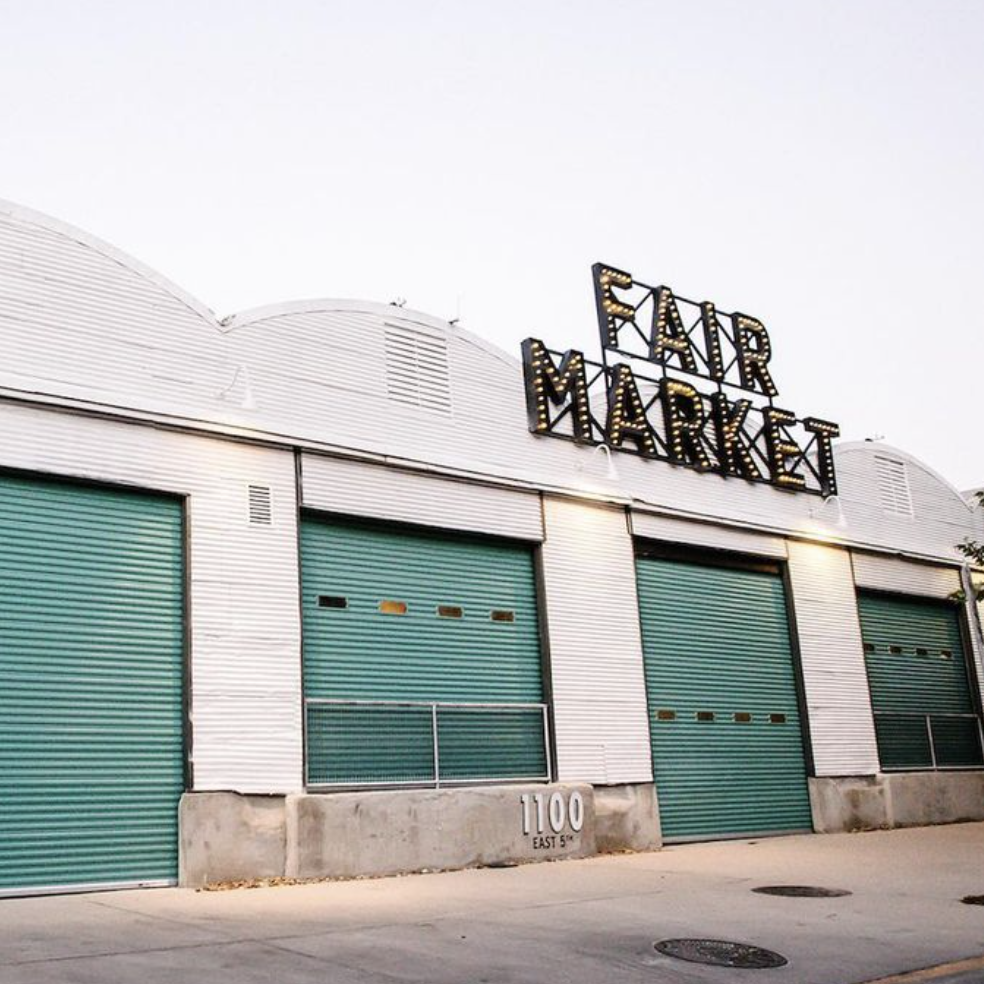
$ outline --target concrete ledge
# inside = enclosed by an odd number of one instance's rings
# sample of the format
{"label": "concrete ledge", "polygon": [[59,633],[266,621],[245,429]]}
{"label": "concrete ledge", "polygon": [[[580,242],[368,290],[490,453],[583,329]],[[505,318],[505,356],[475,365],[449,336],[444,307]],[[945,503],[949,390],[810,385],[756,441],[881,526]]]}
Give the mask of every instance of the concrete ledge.
{"label": "concrete ledge", "polygon": [[928,772],[886,775],[892,826],[909,826],[984,819],[984,772]]}
{"label": "concrete ledge", "polygon": [[661,833],[655,788],[652,783],[607,787],[595,787],[594,792],[596,846],[598,853],[614,852],[627,850],[642,851],[658,849],[662,843]]}
{"label": "concrete ledge", "polygon": [[809,790],[814,828],[817,833],[833,833],[888,828],[890,824],[885,785],[881,776],[863,776],[859,777],[822,777],[809,779]]}
{"label": "concrete ledge", "polygon": [[810,795],[815,829],[819,832],[835,832],[948,823],[984,819],[984,771],[932,772],[890,773],[867,777],[822,777],[809,779]]}
{"label": "concrete ledge", "polygon": [[279,876],[284,874],[286,851],[286,826],[284,796],[250,796],[224,792],[184,793],[179,805],[179,884],[186,887],[199,887],[208,883]]}
{"label": "concrete ledge", "polygon": [[594,795],[591,785],[544,785],[290,795],[286,798],[287,842],[286,875],[302,878],[392,874],[430,869],[444,869],[524,861],[588,856],[596,852]]}
{"label": "concrete ledge", "polygon": [[182,797],[179,813],[180,837],[179,882],[185,887],[198,887],[210,883],[282,876],[305,878],[364,876],[587,856],[600,852],[655,849],[661,844],[656,794],[652,783],[594,788],[587,784],[490,786],[418,790],[365,791],[281,796],[261,796],[219,792],[188,793]]}

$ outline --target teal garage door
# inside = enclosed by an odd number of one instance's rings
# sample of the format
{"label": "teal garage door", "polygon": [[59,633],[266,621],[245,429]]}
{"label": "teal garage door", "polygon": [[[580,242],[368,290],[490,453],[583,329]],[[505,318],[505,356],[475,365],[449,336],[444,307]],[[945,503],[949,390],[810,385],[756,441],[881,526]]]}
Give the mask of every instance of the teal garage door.
{"label": "teal garage door", "polygon": [[183,788],[182,687],[183,660],[182,507],[177,499],[0,474],[0,894],[49,888],[171,882],[177,875],[177,804]]}
{"label": "teal garage door", "polygon": [[877,594],[860,594],[859,603],[863,642],[881,766],[885,770],[981,767],[982,763],[981,730],[970,682],[958,607],[946,602]]}
{"label": "teal garage door", "polygon": [[681,840],[812,829],[794,669],[783,584],[779,569],[726,567],[641,555],[636,559],[654,773],[663,832],[668,840]]}
{"label": "teal garage door", "polygon": [[302,520],[303,662],[307,744],[307,780],[313,786],[497,781],[547,778],[542,680],[533,556],[530,547],[510,543],[310,516]]}

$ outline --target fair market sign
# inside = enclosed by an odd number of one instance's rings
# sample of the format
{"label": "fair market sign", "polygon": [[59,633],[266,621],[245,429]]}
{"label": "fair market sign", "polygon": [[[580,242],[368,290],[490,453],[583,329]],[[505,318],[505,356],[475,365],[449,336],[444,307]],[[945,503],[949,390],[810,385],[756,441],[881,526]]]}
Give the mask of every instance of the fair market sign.
{"label": "fair market sign", "polygon": [[606,445],[613,449],[706,472],[828,496],[837,492],[831,441],[840,434],[838,424],[816,417],[802,417],[775,404],[779,391],[771,370],[772,345],[763,322],[744,313],[719,311],[711,301],[693,301],[675,294],[668,287],[645,285],[626,272],[598,262],[592,269],[601,344],[601,361],[588,360],[580,350],[554,351],[536,338],[527,338],[522,345],[526,397],[530,432],[587,445]]}

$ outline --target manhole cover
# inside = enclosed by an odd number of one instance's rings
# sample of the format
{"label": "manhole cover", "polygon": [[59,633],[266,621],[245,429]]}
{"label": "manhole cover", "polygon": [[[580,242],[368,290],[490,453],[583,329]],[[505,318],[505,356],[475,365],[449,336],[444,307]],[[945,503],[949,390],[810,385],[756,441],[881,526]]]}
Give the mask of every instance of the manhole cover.
{"label": "manhole cover", "polygon": [[696,939],[670,939],[654,943],[655,950],[662,954],[690,962],[741,969],[766,969],[782,967],[788,963],[787,959],[775,952],[746,944],[718,940]]}
{"label": "manhole cover", "polygon": [[964,904],[973,905],[984,905],[984,895],[970,895],[962,898],[961,900]]}
{"label": "manhole cover", "polygon": [[805,898],[830,898],[847,896],[853,894],[847,890],[798,885],[777,885],[775,886],[764,886],[751,889],[756,893],[779,896]]}

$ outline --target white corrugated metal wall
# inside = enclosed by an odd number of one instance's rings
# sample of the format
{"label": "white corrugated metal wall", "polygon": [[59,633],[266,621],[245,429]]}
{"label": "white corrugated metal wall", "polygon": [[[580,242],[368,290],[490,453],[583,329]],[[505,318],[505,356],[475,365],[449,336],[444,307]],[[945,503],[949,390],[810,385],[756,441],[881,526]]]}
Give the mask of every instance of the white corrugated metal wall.
{"label": "white corrugated metal wall", "polygon": [[850,556],[847,551],[819,544],[791,541],[788,546],[788,567],[812,746],[815,772],[820,776],[867,775],[879,772],[879,765]]}
{"label": "white corrugated metal wall", "polygon": [[[419,312],[366,302],[322,301],[287,304],[218,321],[204,305],[107,245],[44,217],[0,203],[0,277],[5,287],[0,319],[0,391],[84,400],[128,413],[155,412],[214,428],[234,428],[292,443],[305,443],[456,471],[476,478],[530,483],[531,487],[577,495],[586,492],[684,517],[721,521],[773,533],[809,535],[858,547],[876,547],[939,559],[955,559],[953,545],[969,534],[984,538],[984,511],[972,511],[956,490],[912,457],[879,443],[844,444],[837,448],[840,494],[837,509],[823,506],[815,496],[789,494],[767,485],[730,480],[628,455],[617,455],[618,479],[605,476],[605,461],[589,449],[527,433],[522,374],[517,359],[458,327]],[[888,514],[881,506],[877,458],[891,459],[906,475],[914,513]]]}
{"label": "white corrugated metal wall", "polygon": [[305,507],[344,514],[536,541],[543,539],[540,498],[537,493],[459,481],[377,465],[305,453],[302,458],[302,498]]}
{"label": "white corrugated metal wall", "polygon": [[961,588],[959,569],[955,567],[945,567],[907,561],[895,557],[852,551],[854,578],[858,588],[910,594],[943,600]]}
{"label": "white corrugated metal wall", "polygon": [[[363,302],[303,302],[227,319],[221,326],[207,307],[114,249],[45,217],[0,204],[0,395],[19,400],[80,401],[118,415],[153,415],[266,440],[379,458],[375,466],[305,452],[305,504],[316,508],[537,540],[543,535],[537,489],[617,502],[618,508],[548,497],[544,562],[561,776],[605,782],[644,781],[650,772],[632,545],[623,507],[632,504],[637,535],[782,558],[787,551],[799,619],[817,765],[822,774],[871,769],[872,739],[858,691],[845,686],[857,676],[860,645],[850,626],[852,584],[842,553],[822,543],[852,547],[859,583],[936,596],[953,590],[953,569],[900,563],[870,550],[900,552],[950,566],[959,559],[953,545],[968,536],[984,539],[984,520],[941,477],[899,450],[875,443],[841,445],[837,451],[840,494],[836,503],[617,454],[618,478],[605,475],[605,461],[589,449],[528,434],[518,361],[467,332],[417,312]],[[300,784],[300,694],[293,458],[289,452],[8,404],[0,407],[0,465],[142,485],[190,494],[196,786],[275,792]],[[246,484],[273,488],[272,527],[244,527]],[[886,500],[883,460],[905,483]],[[449,481],[413,468],[454,472],[472,482]],[[978,676],[982,675],[980,634],[973,634]]]}
{"label": "white corrugated metal wall", "polygon": [[635,536],[705,548],[785,560],[787,554],[785,538],[714,524],[705,524],[646,513],[635,508],[631,513],[632,531]]}
{"label": "white corrugated metal wall", "polygon": [[[194,788],[269,793],[297,790],[301,782],[300,656],[294,460],[290,452],[89,417],[0,404],[0,466],[80,479],[116,483],[187,495],[192,689],[191,695]],[[250,525],[248,511],[248,486],[270,488],[272,512],[270,525]]]}
{"label": "white corrugated metal wall", "polygon": [[566,499],[544,497],[545,537],[543,548],[543,572],[550,651],[559,779],[608,784],[652,781],[652,770],[633,546],[624,509],[589,505]]}

